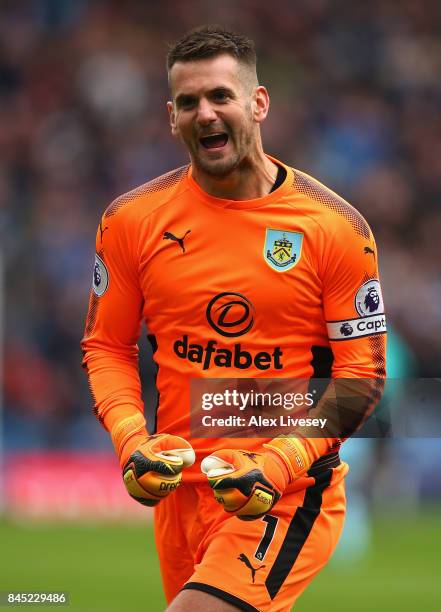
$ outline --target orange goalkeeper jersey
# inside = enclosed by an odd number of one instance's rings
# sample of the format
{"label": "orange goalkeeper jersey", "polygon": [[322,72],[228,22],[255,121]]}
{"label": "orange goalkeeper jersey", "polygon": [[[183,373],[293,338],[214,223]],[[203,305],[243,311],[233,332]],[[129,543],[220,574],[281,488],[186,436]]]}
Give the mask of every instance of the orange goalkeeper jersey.
{"label": "orange goalkeeper jersey", "polygon": [[[310,176],[285,166],[286,178],[278,188],[263,198],[242,201],[220,199],[204,193],[192,178],[191,165],[170,172],[116,199],[104,212],[97,234],[93,286],[83,343],[84,358],[99,420],[106,425],[106,415],[123,407],[143,411],[138,370],[138,340],[142,318],[155,345],[154,359],[158,367],[157,386],[160,398],[156,418],[155,431],[172,433],[190,440],[199,459],[189,472],[198,473],[200,459],[218,448],[236,446],[234,439],[191,439],[189,427],[190,380],[194,378],[310,378],[314,373],[313,362],[314,347],[331,347],[333,355],[332,376],[338,378],[380,378],[385,376],[385,316],[378,275],[376,246],[367,222],[352,206]],[[249,449],[259,448],[264,440],[251,438],[246,442]]]}

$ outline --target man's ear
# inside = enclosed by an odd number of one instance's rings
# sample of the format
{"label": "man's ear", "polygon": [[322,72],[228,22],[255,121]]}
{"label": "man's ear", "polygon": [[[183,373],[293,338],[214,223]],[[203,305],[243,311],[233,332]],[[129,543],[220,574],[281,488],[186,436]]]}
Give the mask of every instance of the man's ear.
{"label": "man's ear", "polygon": [[167,109],[169,114],[169,118],[171,130],[171,132],[173,136],[177,136],[178,134],[177,128],[176,125],[176,116],[173,103],[172,101],[168,101],[167,104]]}
{"label": "man's ear", "polygon": [[270,102],[269,95],[267,89],[263,86],[258,85],[255,89],[253,95],[253,102],[252,106],[253,110],[253,117],[256,122],[259,123],[263,122],[268,114]]}

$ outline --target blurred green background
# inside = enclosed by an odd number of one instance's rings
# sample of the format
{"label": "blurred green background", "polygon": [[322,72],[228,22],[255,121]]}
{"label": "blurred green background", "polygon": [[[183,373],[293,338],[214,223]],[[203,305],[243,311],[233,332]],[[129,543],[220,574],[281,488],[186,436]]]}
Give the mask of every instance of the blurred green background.
{"label": "blurred green background", "polygon": [[[16,524],[4,520],[0,525],[0,538],[3,554],[8,561],[1,567],[0,590],[11,589],[32,591],[61,590],[69,592],[71,611],[76,612],[119,612],[123,609],[161,612],[165,607],[151,527],[122,525],[90,525]],[[373,525],[373,536],[369,551],[361,561],[347,563],[341,560],[333,560],[314,581],[300,599],[295,609],[299,612],[356,610],[360,612],[385,611],[391,612],[438,611],[441,599],[440,562],[440,507],[423,512],[416,517],[395,515],[375,519]],[[21,605],[16,609],[29,609]]]}

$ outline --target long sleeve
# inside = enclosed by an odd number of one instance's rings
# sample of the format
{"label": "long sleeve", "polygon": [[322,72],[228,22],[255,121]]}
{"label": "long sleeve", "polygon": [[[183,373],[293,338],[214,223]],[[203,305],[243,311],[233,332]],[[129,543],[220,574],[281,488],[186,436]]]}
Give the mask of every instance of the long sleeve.
{"label": "long sleeve", "polygon": [[138,279],[136,227],[126,210],[110,206],[102,218],[96,237],[96,252],[91,293],[84,337],[82,341],[83,365],[86,369],[97,416],[109,431],[115,419],[143,412],[138,364],[138,349],[137,342],[140,332],[143,298]]}
{"label": "long sleeve", "polygon": [[322,262],[323,306],[329,340],[333,355],[332,380],[316,407],[310,411],[310,417],[327,418],[327,425],[322,438],[305,441],[312,460],[337,448],[342,441],[354,433],[372,412],[382,395],[386,373],[386,326],[384,308],[378,272],[378,261],[376,245],[367,223],[361,231],[357,231],[358,227],[341,220],[327,234]]}

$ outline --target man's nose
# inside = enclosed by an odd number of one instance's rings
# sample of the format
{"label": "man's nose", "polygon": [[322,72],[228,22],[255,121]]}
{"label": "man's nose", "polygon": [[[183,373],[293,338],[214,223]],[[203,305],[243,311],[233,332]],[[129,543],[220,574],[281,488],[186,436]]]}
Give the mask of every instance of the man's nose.
{"label": "man's nose", "polygon": [[209,124],[217,119],[217,115],[210,102],[205,99],[201,99],[199,103],[198,110],[198,120],[201,125],[205,125]]}

